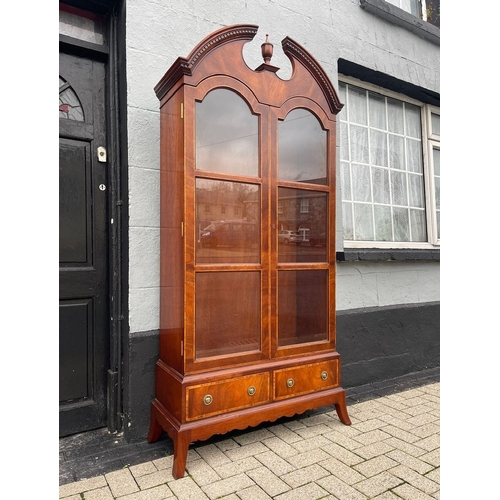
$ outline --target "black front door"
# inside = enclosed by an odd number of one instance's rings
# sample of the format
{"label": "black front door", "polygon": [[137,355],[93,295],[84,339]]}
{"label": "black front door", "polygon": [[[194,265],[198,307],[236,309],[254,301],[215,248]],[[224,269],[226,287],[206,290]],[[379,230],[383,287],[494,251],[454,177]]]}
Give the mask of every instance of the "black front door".
{"label": "black front door", "polygon": [[105,65],[101,62],[60,52],[59,79],[59,128],[59,258],[60,262],[59,281],[59,361],[60,437],[106,426],[106,375],[109,361],[109,319],[107,205],[107,181],[105,105]]}

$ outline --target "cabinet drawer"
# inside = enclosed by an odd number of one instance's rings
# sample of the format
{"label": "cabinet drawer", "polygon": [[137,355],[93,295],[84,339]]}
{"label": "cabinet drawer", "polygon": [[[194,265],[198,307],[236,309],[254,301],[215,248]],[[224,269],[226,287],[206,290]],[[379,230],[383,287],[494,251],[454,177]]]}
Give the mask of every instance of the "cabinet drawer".
{"label": "cabinet drawer", "polygon": [[274,371],[274,399],[278,400],[331,388],[338,386],[339,382],[339,363],[338,359],[328,361],[315,363]]}
{"label": "cabinet drawer", "polygon": [[256,374],[223,381],[203,384],[187,387],[186,392],[187,421],[193,420],[249,407],[270,401],[270,372],[263,372],[265,373]]}

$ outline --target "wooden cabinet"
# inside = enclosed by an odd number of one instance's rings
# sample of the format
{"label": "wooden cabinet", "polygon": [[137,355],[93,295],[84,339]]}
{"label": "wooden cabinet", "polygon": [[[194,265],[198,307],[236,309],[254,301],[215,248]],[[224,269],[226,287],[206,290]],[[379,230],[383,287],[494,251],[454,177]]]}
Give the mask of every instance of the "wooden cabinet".
{"label": "wooden cabinet", "polygon": [[156,395],[152,404],[149,442],[157,440],[164,429],[174,442],[174,478],[183,477],[189,443],[235,429],[242,429],[325,405],[335,405],[340,420],[349,426],[344,391],[340,385],[340,357],[335,348],[335,176],[336,115],[342,107],[332,83],[314,58],[301,45],[286,37],[281,46],[293,65],[292,75],[287,81],[280,78],[271,64],[272,46],[267,40],[262,45],[264,63],[252,71],[243,59],[243,45],[255,37],[257,25],[236,25],[220,29],[199,43],[187,58],[178,58],[154,89],[160,101],[161,195],[160,357],[156,367]]}

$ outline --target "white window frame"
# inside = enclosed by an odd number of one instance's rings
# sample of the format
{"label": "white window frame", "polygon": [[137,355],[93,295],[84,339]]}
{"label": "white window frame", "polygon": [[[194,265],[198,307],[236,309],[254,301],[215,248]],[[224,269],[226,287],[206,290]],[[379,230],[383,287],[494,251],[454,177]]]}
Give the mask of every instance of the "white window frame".
{"label": "white window frame", "polygon": [[300,201],[300,213],[309,213],[309,199],[307,198],[301,198]]}
{"label": "white window frame", "polygon": [[[434,191],[434,171],[432,163],[432,149],[438,141],[439,136],[434,136],[430,141],[431,129],[431,113],[440,114],[440,108],[426,104],[409,97],[349,76],[338,74],[339,82],[348,84],[392,98],[418,106],[421,110],[422,136],[422,153],[425,196],[425,207],[427,227],[427,242],[406,242],[359,240],[343,240],[344,248],[366,248],[389,249],[407,248],[418,249],[434,249],[440,245],[440,241],[437,237],[437,221]],[[341,180],[339,176],[338,182],[342,211],[343,204]],[[340,154],[340,126],[337,126],[337,134],[338,154]],[[337,162],[340,168],[340,156]]]}
{"label": "white window frame", "polygon": [[[421,11],[420,14],[422,20],[427,21],[427,13],[426,0],[420,0],[420,3],[419,1]],[[402,7],[400,6],[402,1],[398,1],[399,5],[395,5],[391,2],[386,2],[388,3],[395,6],[408,13],[409,14],[413,15],[413,14]]]}

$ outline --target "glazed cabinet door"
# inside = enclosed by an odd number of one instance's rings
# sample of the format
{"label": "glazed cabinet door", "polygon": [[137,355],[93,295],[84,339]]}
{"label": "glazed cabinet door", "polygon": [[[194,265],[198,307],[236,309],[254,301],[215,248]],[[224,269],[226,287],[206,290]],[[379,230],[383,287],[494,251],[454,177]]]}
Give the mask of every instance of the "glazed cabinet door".
{"label": "glazed cabinet door", "polygon": [[190,349],[186,357],[187,370],[211,369],[269,358],[266,328],[268,314],[265,305],[268,301],[268,254],[266,250],[267,176],[266,160],[260,138],[265,107],[259,105],[248,91],[244,94],[220,85],[220,78],[197,88],[193,95],[190,119],[195,130],[192,142],[188,144],[192,152],[192,160],[185,168],[195,183],[186,190],[187,210],[195,214],[193,227],[188,227],[188,244],[192,251],[186,254],[193,257],[187,264],[187,303],[192,305],[195,314],[186,323],[186,340]]}

